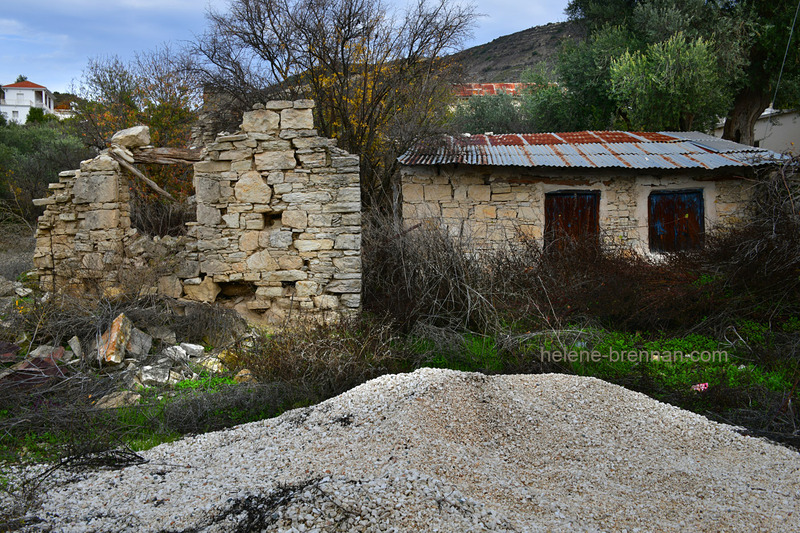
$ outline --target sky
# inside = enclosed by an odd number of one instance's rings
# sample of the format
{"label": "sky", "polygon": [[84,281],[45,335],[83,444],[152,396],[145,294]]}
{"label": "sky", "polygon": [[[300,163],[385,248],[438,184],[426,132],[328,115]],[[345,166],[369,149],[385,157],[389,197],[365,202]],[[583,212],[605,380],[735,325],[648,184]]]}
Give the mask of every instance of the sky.
{"label": "sky", "polygon": [[[134,52],[150,50],[163,43],[179,44],[203,33],[206,27],[205,12],[209,6],[222,11],[228,0],[52,0],[31,4],[18,0],[8,0],[0,10],[0,84],[13,83],[20,74],[52,91],[65,92],[77,84],[89,58],[115,54],[124,60],[132,59]],[[485,15],[478,19],[473,37],[465,47],[486,43],[498,37],[536,26],[565,20],[564,9],[569,0],[474,0],[477,11]],[[401,5],[403,0],[384,0]]]}

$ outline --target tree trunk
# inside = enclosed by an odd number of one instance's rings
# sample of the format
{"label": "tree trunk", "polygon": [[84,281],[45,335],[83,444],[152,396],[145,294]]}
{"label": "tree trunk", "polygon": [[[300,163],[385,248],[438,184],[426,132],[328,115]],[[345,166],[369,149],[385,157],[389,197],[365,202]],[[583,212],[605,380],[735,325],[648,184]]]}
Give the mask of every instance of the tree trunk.
{"label": "tree trunk", "polygon": [[766,92],[745,88],[738,93],[734,101],[734,106],[725,121],[722,138],[748,145],[754,145],[754,127],[757,120],[770,103],[770,95]]}

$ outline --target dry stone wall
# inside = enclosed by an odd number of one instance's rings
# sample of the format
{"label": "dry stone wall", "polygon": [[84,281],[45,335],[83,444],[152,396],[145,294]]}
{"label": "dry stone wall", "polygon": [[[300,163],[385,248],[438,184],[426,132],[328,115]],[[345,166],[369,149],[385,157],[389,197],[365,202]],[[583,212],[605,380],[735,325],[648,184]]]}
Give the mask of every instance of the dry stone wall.
{"label": "dry stone wall", "polygon": [[80,170],[62,173],[52,196],[36,202],[47,207],[39,222],[35,262],[43,289],[60,290],[71,287],[86,290],[91,285],[112,293],[137,274],[156,267],[159,273],[148,289],[174,298],[230,305],[253,322],[277,323],[304,315],[332,321],[361,308],[361,207],[358,158],[336,147],[334,141],[318,136],[313,123],[313,100],[271,101],[244,114],[240,132],[218,135],[201,160],[193,165],[197,222],[189,223],[186,237],[161,239],[144,236],[131,227],[127,179],[113,155],[127,158],[136,146],[116,146],[92,160],[83,162]]}

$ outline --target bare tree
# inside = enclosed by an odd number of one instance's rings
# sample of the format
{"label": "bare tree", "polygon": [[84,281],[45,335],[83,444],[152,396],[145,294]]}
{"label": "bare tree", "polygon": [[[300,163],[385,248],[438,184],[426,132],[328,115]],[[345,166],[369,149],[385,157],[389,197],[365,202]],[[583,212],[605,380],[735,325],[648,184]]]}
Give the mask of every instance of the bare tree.
{"label": "bare tree", "polygon": [[316,121],[322,135],[337,138],[341,147],[360,155],[362,160],[362,188],[365,200],[384,205],[391,197],[392,177],[396,170],[396,157],[416,137],[441,127],[443,110],[449,105],[456,68],[446,56],[457,49],[470,33],[476,17],[474,9],[451,0],[417,0],[402,12],[390,10],[379,0],[233,0],[228,13],[211,11],[208,15],[211,29],[194,44],[193,50],[200,58],[197,67],[208,93],[229,115],[232,108],[240,112],[257,102],[273,98],[312,98],[317,102]]}

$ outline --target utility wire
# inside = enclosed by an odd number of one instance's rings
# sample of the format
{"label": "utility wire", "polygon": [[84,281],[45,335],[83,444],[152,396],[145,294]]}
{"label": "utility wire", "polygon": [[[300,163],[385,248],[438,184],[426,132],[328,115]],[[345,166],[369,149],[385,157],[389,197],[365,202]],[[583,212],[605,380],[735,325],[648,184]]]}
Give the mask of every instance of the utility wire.
{"label": "utility wire", "polygon": [[781,81],[782,75],[790,46],[792,39],[794,30],[798,16],[798,13],[800,13],[800,0],[799,0],[798,4],[791,29],[785,53],[781,67],[778,80],[776,86],[772,101],[770,107],[774,108],[774,103],[777,96],[778,89]]}
{"label": "utility wire", "polygon": [[[769,107],[774,111],[775,110],[774,105],[777,95],[789,50],[798,16],[800,12],[800,0],[799,0],[788,40],[784,56],[772,100]],[[767,123],[765,134],[765,138],[769,137],[769,131],[772,125],[773,120],[771,117]]]}

